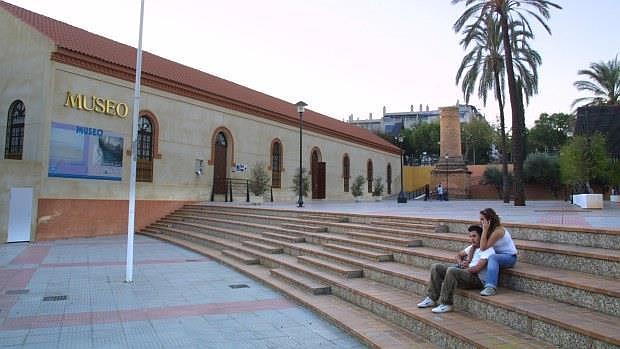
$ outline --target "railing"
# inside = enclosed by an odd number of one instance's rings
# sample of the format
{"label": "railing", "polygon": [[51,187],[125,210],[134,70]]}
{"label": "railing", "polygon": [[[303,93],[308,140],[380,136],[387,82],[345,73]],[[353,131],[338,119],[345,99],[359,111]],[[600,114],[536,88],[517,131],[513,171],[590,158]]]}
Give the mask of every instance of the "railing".
{"label": "railing", "polygon": [[[223,188],[225,193],[218,193],[225,195],[225,202],[233,202],[235,197],[245,197],[245,202],[250,202],[250,180],[246,179],[225,178],[223,179],[216,179],[214,180],[211,194],[210,201],[214,201],[216,195],[215,190],[216,187]],[[273,187],[269,185],[270,201],[273,202]]]}
{"label": "railing", "polygon": [[414,190],[409,192],[406,192],[407,199],[410,200],[414,200],[419,198],[423,196],[424,200],[425,201],[430,200],[432,195],[432,193],[430,190],[430,186],[427,184]]}

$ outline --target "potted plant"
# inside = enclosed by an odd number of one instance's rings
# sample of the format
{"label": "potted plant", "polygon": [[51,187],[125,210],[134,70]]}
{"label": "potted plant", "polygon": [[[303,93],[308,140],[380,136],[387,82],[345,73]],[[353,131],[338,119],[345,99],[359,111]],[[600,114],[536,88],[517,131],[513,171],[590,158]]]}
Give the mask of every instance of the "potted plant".
{"label": "potted plant", "polygon": [[262,204],[264,200],[263,196],[269,187],[270,178],[265,168],[263,162],[255,164],[251,171],[251,177],[249,183],[249,188],[252,195],[250,195],[250,203],[255,204]]}
{"label": "potted plant", "polygon": [[[307,197],[309,190],[309,179],[306,173],[306,169],[302,169],[302,193],[303,197]],[[291,187],[290,188],[294,190],[295,194],[295,198],[299,198],[299,169],[297,169],[295,174],[293,178],[293,183]]]}
{"label": "potted plant", "polygon": [[365,179],[363,176],[359,175],[354,180],[351,186],[351,192],[354,197],[356,202],[361,202],[362,200],[363,191],[363,187],[365,183]]}
{"label": "potted plant", "polygon": [[376,202],[377,201],[381,201],[384,189],[384,184],[382,183],[382,179],[383,178],[379,177],[375,179],[374,184],[372,195]]}

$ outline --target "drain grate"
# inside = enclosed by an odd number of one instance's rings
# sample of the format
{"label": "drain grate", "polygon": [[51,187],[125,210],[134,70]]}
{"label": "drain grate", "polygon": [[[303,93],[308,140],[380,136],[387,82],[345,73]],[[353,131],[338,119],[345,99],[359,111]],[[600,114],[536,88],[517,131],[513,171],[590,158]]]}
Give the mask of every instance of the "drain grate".
{"label": "drain grate", "polygon": [[184,261],[189,262],[198,262],[202,260],[200,259],[187,259]]}
{"label": "drain grate", "polygon": [[249,286],[245,284],[233,284],[228,286],[233,289],[245,288],[249,288]]}
{"label": "drain grate", "polygon": [[43,297],[42,301],[58,301],[67,300],[67,296],[66,295],[63,295],[59,296],[49,296]]}
{"label": "drain grate", "polygon": [[29,289],[18,289],[14,290],[8,290],[4,293],[7,295],[16,295],[25,294],[29,293]]}

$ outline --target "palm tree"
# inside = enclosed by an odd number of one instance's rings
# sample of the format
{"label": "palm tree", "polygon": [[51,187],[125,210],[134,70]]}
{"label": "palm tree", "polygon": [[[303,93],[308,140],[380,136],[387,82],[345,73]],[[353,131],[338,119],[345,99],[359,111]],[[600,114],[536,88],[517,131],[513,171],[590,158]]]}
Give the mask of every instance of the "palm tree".
{"label": "palm tree", "polygon": [[[524,117],[522,102],[519,97],[520,93],[518,89],[515,69],[512,40],[510,30],[510,23],[516,20],[522,24],[528,32],[533,32],[527,18],[534,17],[550,35],[550,29],[545,20],[550,17],[550,8],[562,9],[559,5],[547,0],[452,0],[453,4],[464,2],[467,7],[465,11],[453,26],[458,33],[468,22],[473,22],[473,26],[479,27],[487,14],[496,13],[499,19],[503,41],[505,63],[512,113],[513,135],[513,149],[515,206],[525,206],[525,200],[523,181],[524,139]],[[527,80],[521,77],[524,91],[528,91]]]}
{"label": "palm tree", "polygon": [[573,102],[573,106],[585,101],[590,101],[585,105],[604,105],[602,104],[615,105],[620,104],[620,63],[617,55],[615,59],[605,62],[590,63],[590,69],[579,70],[577,75],[583,75],[590,80],[580,80],[575,82],[574,85],[579,91],[584,91],[591,92],[594,96],[578,98]]}
{"label": "palm tree", "polygon": [[[465,55],[457,73],[456,80],[457,84],[463,77],[461,87],[467,103],[478,82],[478,95],[486,106],[488,90],[494,90],[499,107],[502,163],[502,178],[503,182],[502,195],[504,202],[508,203],[510,199],[510,192],[508,174],[507,146],[505,125],[504,102],[505,64],[503,49],[503,39],[499,22],[495,14],[489,13],[478,27],[472,24],[467,26],[463,31],[465,37],[460,42],[465,49],[472,45],[472,49]],[[526,29],[521,22],[515,21],[510,23],[510,32],[512,37],[513,51],[514,55],[513,60],[516,66],[518,75],[521,79],[527,81],[525,93],[526,99],[529,103],[529,97],[537,92],[538,80],[537,67],[541,62],[541,57],[535,50],[531,49],[527,40],[533,38],[533,34]]]}

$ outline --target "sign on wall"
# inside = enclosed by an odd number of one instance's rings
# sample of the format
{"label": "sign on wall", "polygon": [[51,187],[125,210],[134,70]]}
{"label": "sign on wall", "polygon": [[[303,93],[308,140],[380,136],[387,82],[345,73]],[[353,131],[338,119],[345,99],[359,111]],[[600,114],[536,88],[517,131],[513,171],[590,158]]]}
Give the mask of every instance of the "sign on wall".
{"label": "sign on wall", "polygon": [[113,180],[118,181],[122,180],[123,140],[122,135],[116,133],[95,128],[52,122],[48,173],[48,177],[56,177]]}

